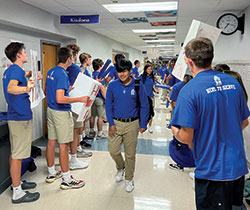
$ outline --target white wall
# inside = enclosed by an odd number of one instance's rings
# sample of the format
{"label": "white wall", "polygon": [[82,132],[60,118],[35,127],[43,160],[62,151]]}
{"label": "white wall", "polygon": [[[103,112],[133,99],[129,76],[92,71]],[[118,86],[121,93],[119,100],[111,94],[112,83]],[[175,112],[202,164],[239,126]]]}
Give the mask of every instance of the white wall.
{"label": "white wall", "polygon": [[[215,60],[214,58],[215,63],[228,63],[231,69],[240,73],[242,77],[245,86],[249,97],[250,97],[250,6],[237,16],[245,15],[245,31],[243,35],[239,31],[232,35],[228,36],[221,35],[215,47]],[[250,163],[250,125],[244,131],[244,138],[247,158]],[[250,104],[248,100],[248,105],[250,108]],[[233,128],[233,121],[232,123],[232,130]]]}
{"label": "white wall", "polygon": [[[26,49],[29,56],[29,50],[32,49],[38,51],[40,61],[41,57],[41,51],[40,40],[45,40],[57,42],[63,46],[75,40],[81,48],[81,52],[87,52],[91,54],[93,58],[100,58],[104,60],[108,58],[112,58],[112,50],[116,50],[130,54],[129,55],[129,59],[133,61],[138,58],[143,64],[143,56],[140,51],[110,39],[80,26],[70,25],[59,25],[59,17],[56,16],[39,9],[26,4],[19,0],[0,0],[0,68],[1,76],[5,68],[4,56],[4,49],[11,40],[21,41],[25,43]],[[37,139],[43,135],[42,123],[42,114],[43,108],[41,104],[33,110],[33,140]],[[0,111],[6,111],[6,105],[2,91],[2,78],[0,81]],[[30,63],[26,63],[24,69],[30,69]]]}

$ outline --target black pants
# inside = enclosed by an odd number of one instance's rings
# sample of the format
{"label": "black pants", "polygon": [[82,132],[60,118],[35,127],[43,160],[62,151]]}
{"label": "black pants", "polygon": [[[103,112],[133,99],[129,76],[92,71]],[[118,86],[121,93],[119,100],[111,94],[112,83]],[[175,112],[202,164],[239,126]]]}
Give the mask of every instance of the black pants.
{"label": "black pants", "polygon": [[243,199],[244,179],[245,181],[244,176],[243,176],[239,178],[239,179],[231,181],[215,181],[199,179],[195,178],[195,188],[196,204],[197,210],[230,210],[234,209],[233,206],[238,206],[238,207],[243,205]]}

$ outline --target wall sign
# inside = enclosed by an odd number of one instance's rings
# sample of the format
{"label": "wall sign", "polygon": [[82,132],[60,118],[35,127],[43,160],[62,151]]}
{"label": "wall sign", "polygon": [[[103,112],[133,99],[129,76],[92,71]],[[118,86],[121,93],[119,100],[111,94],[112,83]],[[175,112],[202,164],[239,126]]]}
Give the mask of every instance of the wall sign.
{"label": "wall sign", "polygon": [[62,15],[60,18],[60,24],[94,24],[99,23],[99,15]]}

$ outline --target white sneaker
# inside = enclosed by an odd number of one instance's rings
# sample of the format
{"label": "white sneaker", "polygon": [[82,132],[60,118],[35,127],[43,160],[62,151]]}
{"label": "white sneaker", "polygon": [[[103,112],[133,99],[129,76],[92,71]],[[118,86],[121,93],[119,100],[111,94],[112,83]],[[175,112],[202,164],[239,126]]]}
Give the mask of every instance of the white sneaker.
{"label": "white sneaker", "polygon": [[194,172],[190,172],[189,175],[192,180],[194,180]]}
{"label": "white sneaker", "polygon": [[153,131],[152,127],[148,127],[148,129],[149,133],[153,133]]}
{"label": "white sneaker", "polygon": [[121,182],[122,181],[124,177],[125,169],[124,169],[117,171],[117,173],[115,177],[116,181],[117,182]]}
{"label": "white sneaker", "polygon": [[70,161],[69,163],[69,167],[71,170],[80,169],[84,169],[88,167],[88,163],[86,162],[81,161],[77,159],[75,160],[77,161]]}
{"label": "white sneaker", "polygon": [[108,139],[107,138],[107,136],[106,135],[102,133],[102,135],[98,135],[96,136],[96,140]]}
{"label": "white sneaker", "polygon": [[125,188],[126,192],[132,192],[134,189],[134,181],[132,180],[125,180]]}

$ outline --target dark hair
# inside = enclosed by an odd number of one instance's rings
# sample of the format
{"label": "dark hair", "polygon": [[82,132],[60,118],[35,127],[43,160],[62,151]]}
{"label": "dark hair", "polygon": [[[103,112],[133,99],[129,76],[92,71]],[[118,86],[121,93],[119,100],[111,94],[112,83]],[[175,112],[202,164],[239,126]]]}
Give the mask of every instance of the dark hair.
{"label": "dark hair", "polygon": [[66,47],[63,47],[59,49],[58,54],[58,63],[66,63],[68,58],[72,57],[73,55],[72,56],[72,51],[71,49]]}
{"label": "dark hair", "polygon": [[188,74],[185,74],[183,81],[186,85],[191,79],[193,79],[193,76]]}
{"label": "dark hair", "polygon": [[138,65],[136,64],[140,62],[139,60],[135,60],[134,63],[134,65]]}
{"label": "dark hair", "polygon": [[210,67],[214,56],[213,51],[214,51],[212,41],[207,38],[203,37],[199,37],[194,39],[193,39],[190,41],[188,43],[185,47],[185,54],[187,58],[191,59],[198,68],[206,68]]}
{"label": "dark hair", "polygon": [[214,68],[214,70],[219,72],[223,72],[227,70],[228,71],[230,71],[230,67],[226,64],[216,64],[218,65],[214,66],[213,70]]}
{"label": "dark hair", "polygon": [[94,70],[95,71],[96,71],[105,63],[100,59],[94,59],[92,62],[92,66]]}
{"label": "dark hair", "polygon": [[237,79],[237,80],[241,86],[243,90],[244,95],[247,103],[248,101],[248,95],[243,83],[241,75],[237,72],[228,70],[227,70],[223,72],[232,76],[236,79]]}
{"label": "dark hair", "polygon": [[118,63],[119,60],[124,59],[125,59],[125,56],[122,54],[116,54],[114,60],[115,58],[115,63]]}
{"label": "dark hair", "polygon": [[16,61],[16,59],[17,53],[21,53],[23,48],[24,49],[25,49],[24,44],[19,42],[11,42],[5,49],[5,54],[7,57],[12,63]]}
{"label": "dark hair", "polygon": [[132,67],[132,64],[130,60],[122,59],[121,59],[117,61],[119,62],[117,63],[116,64],[116,68],[117,72],[122,72],[127,70],[130,71]]}
{"label": "dark hair", "polygon": [[80,63],[83,64],[85,63],[87,59],[91,58],[91,55],[87,53],[81,53],[79,56]]}
{"label": "dark hair", "polygon": [[75,56],[78,52],[79,54],[80,49],[81,48],[77,45],[73,43],[72,44],[68,44],[66,47],[72,50],[73,56]]}
{"label": "dark hair", "polygon": [[[152,67],[153,68],[151,64],[147,64],[144,66],[144,70],[142,74],[142,79],[143,85],[145,83],[146,79],[147,75],[148,77],[147,73],[147,69],[150,67]],[[155,78],[152,70],[151,76],[150,74],[149,77],[151,77],[154,82],[155,80]]]}

